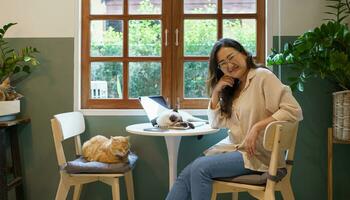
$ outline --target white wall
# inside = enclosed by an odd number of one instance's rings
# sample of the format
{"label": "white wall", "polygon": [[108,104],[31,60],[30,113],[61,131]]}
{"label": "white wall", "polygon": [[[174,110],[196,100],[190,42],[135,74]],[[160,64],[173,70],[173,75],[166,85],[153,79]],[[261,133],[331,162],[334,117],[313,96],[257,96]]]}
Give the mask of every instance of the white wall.
{"label": "white wall", "polygon": [[293,36],[300,35],[306,31],[314,28],[320,25],[323,21],[322,19],[326,17],[324,11],[326,10],[325,5],[325,0],[266,0],[266,56],[270,54],[271,52],[273,40],[273,36]]}
{"label": "white wall", "polygon": [[[320,25],[327,16],[323,13],[328,10],[325,7],[325,0],[280,0],[281,8],[281,35],[286,36],[292,36],[299,35],[303,33],[308,30],[312,29]],[[273,35],[278,35],[278,27],[276,26],[278,23],[278,0],[270,0],[273,4],[273,24],[275,25],[273,28]]]}
{"label": "white wall", "polygon": [[0,24],[1,28],[5,24],[11,22],[15,22],[19,23],[7,32],[7,37],[38,37],[42,38],[53,37],[74,37],[75,32],[75,10],[76,0],[0,0]]}
{"label": "white wall", "polygon": [[[75,25],[77,13],[75,8],[78,0],[0,0],[0,25],[10,22],[16,22],[20,23],[16,27],[9,31],[7,37],[74,37]],[[325,0],[280,0],[281,4],[281,20],[282,24],[281,31],[282,35],[299,35],[309,29],[312,29],[320,24],[325,16],[323,13],[325,10]],[[278,0],[268,0],[269,7],[268,8],[268,20],[272,19],[273,26],[267,27],[270,29],[272,35],[278,35]]]}

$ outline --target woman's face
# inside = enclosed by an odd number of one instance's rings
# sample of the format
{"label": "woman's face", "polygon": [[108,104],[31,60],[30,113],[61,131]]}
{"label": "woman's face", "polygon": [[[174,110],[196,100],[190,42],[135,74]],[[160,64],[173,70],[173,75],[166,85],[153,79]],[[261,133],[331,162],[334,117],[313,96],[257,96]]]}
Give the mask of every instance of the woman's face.
{"label": "woman's face", "polygon": [[246,60],[247,56],[241,53],[235,49],[231,47],[221,47],[217,53],[217,61],[220,69],[224,74],[232,77],[238,79],[242,80],[246,74],[248,68],[247,67]]}

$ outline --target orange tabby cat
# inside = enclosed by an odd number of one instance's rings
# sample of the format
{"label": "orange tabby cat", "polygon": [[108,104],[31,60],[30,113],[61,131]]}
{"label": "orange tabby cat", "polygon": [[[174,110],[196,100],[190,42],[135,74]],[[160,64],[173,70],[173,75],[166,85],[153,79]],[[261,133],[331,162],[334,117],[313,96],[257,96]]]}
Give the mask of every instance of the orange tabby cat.
{"label": "orange tabby cat", "polygon": [[100,135],[98,135],[93,137],[89,140],[84,143],[82,148],[83,154],[86,160],[91,161],[95,161],[109,163],[116,163],[127,162],[128,160],[128,156],[130,148],[129,139],[129,137],[118,136],[112,137],[111,135],[110,139]]}

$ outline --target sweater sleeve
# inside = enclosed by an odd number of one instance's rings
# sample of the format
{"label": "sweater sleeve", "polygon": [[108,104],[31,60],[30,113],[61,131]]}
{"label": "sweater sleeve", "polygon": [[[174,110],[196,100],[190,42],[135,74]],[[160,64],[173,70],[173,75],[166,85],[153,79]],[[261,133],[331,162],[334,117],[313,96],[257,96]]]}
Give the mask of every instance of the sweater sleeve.
{"label": "sweater sleeve", "polygon": [[220,106],[221,105],[217,104],[214,109],[211,109],[211,101],[209,101],[208,109],[207,111],[209,124],[210,124],[212,128],[226,128],[226,126],[227,118],[221,115]]}
{"label": "sweater sleeve", "polygon": [[275,119],[279,121],[301,121],[303,118],[301,107],[293,96],[290,88],[282,83],[272,72],[268,72],[263,81],[263,91],[265,98],[265,102],[266,108],[269,112],[273,113],[272,116]]}

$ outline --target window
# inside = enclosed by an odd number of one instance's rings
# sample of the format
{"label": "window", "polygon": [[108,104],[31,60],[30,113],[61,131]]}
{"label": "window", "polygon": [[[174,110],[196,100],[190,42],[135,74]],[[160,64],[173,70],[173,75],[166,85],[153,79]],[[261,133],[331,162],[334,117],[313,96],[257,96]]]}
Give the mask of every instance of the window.
{"label": "window", "polygon": [[264,63],[265,47],[265,0],[259,0],[82,0],[82,61],[81,72],[82,82],[81,87],[82,94],[81,98],[82,108],[140,108],[137,98],[141,96],[152,95],[164,95],[172,106],[178,104],[182,108],[206,108],[208,103],[205,83],[207,76],[209,54],[214,42],[223,37],[233,38],[241,42],[255,57],[258,62]]}

